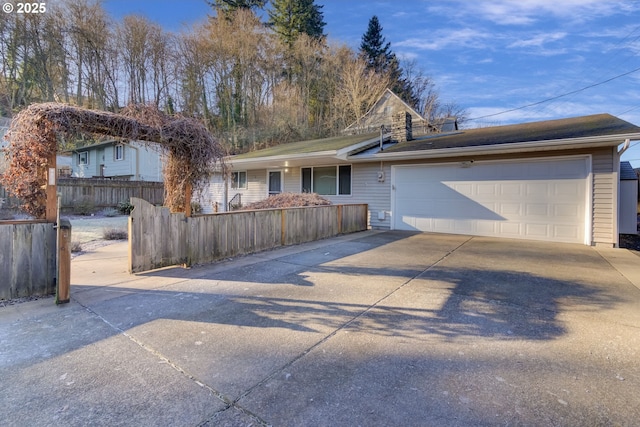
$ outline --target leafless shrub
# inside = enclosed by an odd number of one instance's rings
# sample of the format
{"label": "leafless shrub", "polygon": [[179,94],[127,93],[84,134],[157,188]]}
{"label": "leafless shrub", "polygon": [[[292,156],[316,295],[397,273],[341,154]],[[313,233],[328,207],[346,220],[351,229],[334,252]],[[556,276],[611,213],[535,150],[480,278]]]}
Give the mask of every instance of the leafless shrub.
{"label": "leafless shrub", "polygon": [[202,124],[195,119],[177,116],[168,116],[154,107],[136,105],[128,107],[119,114],[102,111],[90,110],[59,103],[42,103],[29,106],[14,117],[6,137],[10,142],[10,161],[8,169],[0,178],[0,183],[23,201],[23,209],[38,218],[44,218],[46,205],[46,169],[50,158],[56,154],[59,139],[81,133],[105,135],[131,140],[139,140],[160,144],[168,150],[168,160],[164,171],[166,192],[165,203],[173,212],[185,211],[185,194],[192,191],[201,192],[216,164],[223,166],[224,149]]}
{"label": "leafless shrub", "polygon": [[80,242],[76,241],[72,241],[70,245],[70,251],[73,253],[77,253],[82,251],[82,247]]}
{"label": "leafless shrub", "polygon": [[242,207],[242,210],[267,209],[293,207],[318,206],[327,205],[331,205],[331,202],[315,193],[280,193],[258,202],[252,203]]}
{"label": "leafless shrub", "polygon": [[128,237],[128,232],[125,230],[114,228],[105,228],[103,231],[103,238],[106,240],[126,240]]}

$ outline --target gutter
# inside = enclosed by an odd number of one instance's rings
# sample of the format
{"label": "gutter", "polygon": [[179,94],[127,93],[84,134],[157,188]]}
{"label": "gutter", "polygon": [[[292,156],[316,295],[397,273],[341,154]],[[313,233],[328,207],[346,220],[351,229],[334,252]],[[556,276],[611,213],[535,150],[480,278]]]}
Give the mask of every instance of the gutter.
{"label": "gutter", "polygon": [[392,152],[378,153],[365,156],[348,156],[349,161],[393,160],[406,160],[453,157],[464,155],[483,155],[508,153],[529,152],[568,149],[611,146],[620,144],[620,139],[628,140],[635,139],[640,139],[640,133],[634,134],[625,134],[573,139],[549,140],[511,143],[496,145],[472,146],[397,152]]}

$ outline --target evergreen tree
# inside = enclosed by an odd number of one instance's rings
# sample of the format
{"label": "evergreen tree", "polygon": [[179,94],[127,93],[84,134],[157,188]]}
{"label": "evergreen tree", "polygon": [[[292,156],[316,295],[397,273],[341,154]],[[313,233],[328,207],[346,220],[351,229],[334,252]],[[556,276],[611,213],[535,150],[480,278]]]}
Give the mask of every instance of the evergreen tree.
{"label": "evergreen tree", "polygon": [[251,10],[256,9],[263,9],[266,4],[267,0],[209,0],[206,2],[220,14],[220,12],[225,15],[226,15],[239,9],[247,9]]}
{"label": "evergreen tree", "polygon": [[392,51],[390,42],[387,43],[382,33],[383,29],[379,21],[378,17],[374,15],[370,20],[366,32],[362,37],[360,48],[360,55],[366,60],[368,69],[380,74],[388,74],[391,85],[390,89],[408,104],[412,107],[415,108],[419,102],[414,92],[411,82],[403,77],[403,71],[396,56]]}
{"label": "evergreen tree", "polygon": [[390,42],[387,42],[382,34],[383,29],[379,21],[377,16],[374,15],[369,22],[367,31],[362,37],[360,48],[360,54],[364,57],[367,62],[369,69],[372,69],[376,72],[387,72],[392,61],[395,57],[390,48]]}
{"label": "evergreen tree", "polygon": [[323,20],[323,14],[321,10],[323,6],[314,4],[314,0],[272,0],[272,4],[273,8],[269,11],[269,24],[287,46],[292,47],[295,42],[302,33],[306,34],[315,39],[321,39],[325,36],[323,31],[326,24]]}

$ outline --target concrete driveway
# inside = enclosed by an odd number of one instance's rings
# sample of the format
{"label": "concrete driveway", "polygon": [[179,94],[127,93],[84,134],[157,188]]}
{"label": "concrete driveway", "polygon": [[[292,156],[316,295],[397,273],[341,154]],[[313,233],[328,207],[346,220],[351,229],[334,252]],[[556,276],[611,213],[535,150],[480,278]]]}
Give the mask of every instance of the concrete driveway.
{"label": "concrete driveway", "polygon": [[0,398],[3,425],[74,425],[245,426],[251,425],[306,426],[637,425],[640,415],[640,264],[637,256],[625,250],[600,250],[584,246],[462,236],[369,231],[188,269],[175,268],[131,276],[126,273],[126,244],[114,244],[77,258],[72,263],[72,303],[56,308],[50,299],[0,308]]}

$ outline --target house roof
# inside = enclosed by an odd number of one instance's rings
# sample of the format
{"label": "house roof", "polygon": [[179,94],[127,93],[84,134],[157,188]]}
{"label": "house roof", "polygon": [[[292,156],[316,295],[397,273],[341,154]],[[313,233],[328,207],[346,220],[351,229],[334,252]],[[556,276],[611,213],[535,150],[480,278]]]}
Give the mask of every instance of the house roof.
{"label": "house roof", "polygon": [[635,171],[630,162],[626,161],[624,161],[620,163],[620,180],[638,180],[638,176]]}
{"label": "house roof", "polygon": [[609,146],[616,146],[626,139],[640,140],[640,127],[608,114],[594,115],[521,124],[463,130],[440,134],[424,136],[410,141],[393,144],[389,144],[389,135],[384,136],[385,143],[382,151],[379,147],[379,134],[344,136],[291,143],[230,157],[229,161],[233,168],[277,168],[293,166],[328,164],[343,162],[357,162],[419,159],[497,153],[504,153]]}
{"label": "house roof", "polygon": [[356,145],[362,142],[378,138],[378,134],[368,134],[341,136],[329,138],[295,142],[279,145],[264,149],[233,156],[229,159],[233,161],[268,157],[287,156],[293,156],[324,152],[335,154],[339,150]]}
{"label": "house roof", "polygon": [[431,150],[466,147],[471,147],[541,141],[548,141],[630,134],[640,134],[640,127],[608,114],[593,115],[563,119],[502,126],[470,129],[449,133],[422,137],[396,145],[385,151],[390,153],[397,152]]}
{"label": "house roof", "polygon": [[386,88],[385,90],[378,99],[369,110],[365,113],[363,117],[355,121],[345,128],[342,132],[347,132],[355,128],[360,127],[362,122],[369,116],[378,108],[380,104],[387,102],[390,97],[392,97],[401,103],[404,107],[406,111],[422,120],[425,120],[425,118],[390,89]]}
{"label": "house roof", "polygon": [[122,143],[122,141],[120,140],[111,139],[97,143],[92,144],[81,147],[78,147],[71,150],[66,151],[63,153],[71,153],[89,151],[93,150],[97,148],[103,147],[116,144],[118,143]]}

